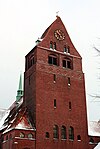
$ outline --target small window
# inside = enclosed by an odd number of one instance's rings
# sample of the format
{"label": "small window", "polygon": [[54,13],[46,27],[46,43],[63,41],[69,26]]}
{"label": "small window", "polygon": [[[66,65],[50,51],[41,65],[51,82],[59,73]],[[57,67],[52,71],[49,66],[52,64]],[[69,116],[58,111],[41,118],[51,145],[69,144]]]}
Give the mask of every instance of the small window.
{"label": "small window", "polygon": [[49,138],[49,132],[46,132],[45,137],[48,138]]}
{"label": "small window", "polygon": [[56,125],[54,125],[53,130],[53,137],[54,139],[58,139],[58,126]]}
{"label": "small window", "polygon": [[4,136],[1,136],[1,142],[5,141],[4,140]]}
{"label": "small window", "polygon": [[69,46],[64,46],[64,53],[70,53],[70,49]]}
{"label": "small window", "polygon": [[78,142],[79,141],[81,141],[81,136],[79,134],[77,137]]}
{"label": "small window", "polygon": [[69,110],[73,109],[72,108],[71,102],[69,102]]}
{"label": "small window", "polygon": [[56,80],[56,75],[54,73],[54,83]]}
{"label": "small window", "polygon": [[70,77],[68,77],[68,86],[70,86]]}
{"label": "small window", "polygon": [[25,134],[21,132],[20,134],[20,138],[24,138],[25,136]]}
{"label": "small window", "polygon": [[74,140],[74,128],[70,126],[69,131],[69,138],[70,140]]}
{"label": "small window", "polygon": [[10,134],[9,137],[9,139],[12,139],[12,134]]}
{"label": "small window", "polygon": [[56,43],[54,41],[53,48],[55,51],[56,49]]}
{"label": "small window", "polygon": [[6,140],[8,140],[8,134],[6,137]]}
{"label": "small window", "polygon": [[54,107],[55,109],[57,105],[56,104],[56,99],[54,99]]}
{"label": "small window", "polygon": [[33,138],[33,134],[31,133],[29,133],[28,136],[28,138]]}
{"label": "small window", "polygon": [[66,68],[66,60],[63,60],[63,67]]}
{"label": "small window", "polygon": [[66,128],[67,127],[63,126],[61,128],[61,139],[66,139]]}
{"label": "small window", "polygon": [[92,144],[94,143],[94,139],[92,138],[90,138],[89,143]]}
{"label": "small window", "polygon": [[53,49],[53,44],[54,43],[50,42],[50,48]]}

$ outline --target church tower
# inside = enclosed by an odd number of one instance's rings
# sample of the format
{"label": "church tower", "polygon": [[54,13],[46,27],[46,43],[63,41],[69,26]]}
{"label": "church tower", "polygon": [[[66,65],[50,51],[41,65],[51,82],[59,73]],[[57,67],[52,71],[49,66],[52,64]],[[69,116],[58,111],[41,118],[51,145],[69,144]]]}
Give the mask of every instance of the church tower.
{"label": "church tower", "polygon": [[33,119],[36,130],[36,149],[88,149],[88,138],[87,121],[86,102],[85,89],[85,85],[84,74],[82,70],[82,58],[74,46],[66,29],[60,17],[57,16],[56,20],[47,28],[41,37],[38,41],[37,45],[27,54],[25,59],[26,61],[25,67],[24,86],[24,103]]}

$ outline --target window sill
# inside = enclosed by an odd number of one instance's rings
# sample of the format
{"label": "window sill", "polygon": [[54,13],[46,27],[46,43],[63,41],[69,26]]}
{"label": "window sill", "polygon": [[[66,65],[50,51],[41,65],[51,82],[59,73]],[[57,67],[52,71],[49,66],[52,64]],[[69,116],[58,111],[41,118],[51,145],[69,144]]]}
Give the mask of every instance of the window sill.
{"label": "window sill", "polygon": [[73,139],[69,139],[69,141],[73,142],[74,140]]}
{"label": "window sill", "polygon": [[62,141],[66,141],[68,139],[61,139]]}

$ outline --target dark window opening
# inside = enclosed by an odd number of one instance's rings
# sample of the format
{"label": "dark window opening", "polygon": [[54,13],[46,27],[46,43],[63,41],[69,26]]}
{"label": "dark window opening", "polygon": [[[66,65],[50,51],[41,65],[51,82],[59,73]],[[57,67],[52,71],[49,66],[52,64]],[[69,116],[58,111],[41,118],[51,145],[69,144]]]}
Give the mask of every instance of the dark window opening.
{"label": "dark window opening", "polygon": [[56,125],[54,125],[53,130],[53,137],[54,139],[58,139],[58,126]]}
{"label": "dark window opening", "polygon": [[45,137],[48,138],[49,138],[49,132],[46,132]]}
{"label": "dark window opening", "polygon": [[48,61],[49,64],[57,65],[57,58],[52,56],[49,56]]}
{"label": "dark window opening", "polygon": [[69,61],[67,61],[67,68],[71,69],[71,62]]}
{"label": "dark window opening", "polygon": [[67,68],[66,67],[66,60],[63,60],[63,67]]}
{"label": "dark window opening", "polygon": [[81,136],[79,134],[77,137],[78,142],[79,141],[81,141]]}
{"label": "dark window opening", "polygon": [[4,140],[4,136],[1,137],[1,142],[5,141]]}
{"label": "dark window opening", "polygon": [[56,99],[54,99],[54,107],[55,109],[57,105],[56,104]]}
{"label": "dark window opening", "polygon": [[9,139],[12,139],[12,134],[10,134],[9,137]]}
{"label": "dark window opening", "polygon": [[51,40],[50,44],[50,48],[54,50],[56,50],[56,43],[54,41],[54,44]]}
{"label": "dark window opening", "polygon": [[53,44],[53,49],[56,50],[56,43]]}
{"label": "dark window opening", "polygon": [[8,140],[8,134],[6,137],[6,140]]}
{"label": "dark window opening", "polygon": [[66,139],[66,127],[64,126],[62,126],[61,131],[61,139]]}
{"label": "dark window opening", "polygon": [[71,82],[70,81],[70,77],[68,77],[68,84],[69,86]]}
{"label": "dark window opening", "polygon": [[69,60],[63,60],[63,66],[64,68],[68,68],[71,69],[71,61]]}
{"label": "dark window opening", "polygon": [[50,48],[54,49],[53,48],[53,44],[54,43],[50,42]]}
{"label": "dark window opening", "polygon": [[64,52],[66,53],[70,53],[70,49],[69,46],[64,46]]}
{"label": "dark window opening", "polygon": [[34,63],[34,58],[33,56],[30,60],[30,65],[31,67]]}
{"label": "dark window opening", "polygon": [[74,140],[74,128],[70,126],[69,131],[69,138],[70,140]]}
{"label": "dark window opening", "polygon": [[69,110],[71,110],[72,109],[71,102],[69,102]]}
{"label": "dark window opening", "polygon": [[54,81],[56,81],[56,75],[54,73]]}
{"label": "dark window opening", "polygon": [[90,138],[89,143],[93,144],[94,143],[94,139],[92,138]]}

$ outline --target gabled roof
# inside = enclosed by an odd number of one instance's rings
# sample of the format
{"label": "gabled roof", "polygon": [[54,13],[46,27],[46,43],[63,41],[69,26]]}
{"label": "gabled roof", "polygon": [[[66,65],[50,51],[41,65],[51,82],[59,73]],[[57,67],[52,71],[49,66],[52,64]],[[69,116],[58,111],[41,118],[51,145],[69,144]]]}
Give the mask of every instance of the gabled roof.
{"label": "gabled roof", "polygon": [[23,97],[18,101],[20,102],[14,102],[8,110],[4,117],[3,117],[0,128],[1,132],[3,130],[4,132],[2,133],[5,133],[13,129],[34,129],[33,123],[32,122],[31,117],[28,112],[27,110],[23,105]]}
{"label": "gabled roof", "polygon": [[[70,54],[77,56],[81,58],[80,54],[79,54],[71,40],[71,39],[68,33],[66,28],[65,27],[65,26],[62,21],[60,17],[58,15],[56,19],[46,30],[45,30],[41,37],[42,41],[40,41],[39,46],[47,48],[51,48],[49,47],[50,41],[55,42],[56,42],[57,50],[58,51],[63,52],[63,49],[65,45],[70,47]],[[60,33],[62,32],[64,36],[65,37],[61,40],[57,39],[55,35],[56,30],[57,31],[60,31]],[[57,33],[60,37],[62,35],[57,32]]]}

